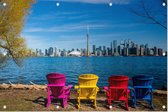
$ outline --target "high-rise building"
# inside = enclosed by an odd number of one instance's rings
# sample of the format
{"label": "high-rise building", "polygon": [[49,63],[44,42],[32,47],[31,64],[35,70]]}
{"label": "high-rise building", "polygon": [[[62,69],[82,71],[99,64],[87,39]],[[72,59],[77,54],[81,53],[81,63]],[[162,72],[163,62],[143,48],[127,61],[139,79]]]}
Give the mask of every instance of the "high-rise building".
{"label": "high-rise building", "polygon": [[127,42],[128,41],[124,40],[124,48],[127,48]]}
{"label": "high-rise building", "polygon": [[136,56],[139,56],[140,54],[140,52],[138,44],[136,44]]}
{"label": "high-rise building", "polygon": [[53,47],[50,47],[48,50],[48,55],[50,56],[54,56],[54,52]]}
{"label": "high-rise building", "polygon": [[111,52],[109,54],[113,55],[114,54],[113,43],[111,41]]}
{"label": "high-rise building", "polygon": [[48,56],[48,51],[49,50],[45,49],[45,56]]}
{"label": "high-rise building", "polygon": [[144,56],[144,48],[142,47],[140,47],[140,56]]}
{"label": "high-rise building", "polygon": [[134,56],[138,55],[137,54],[137,48],[135,47],[133,48],[129,48],[129,55]]}
{"label": "high-rise building", "polygon": [[163,56],[163,49],[159,48],[158,49],[158,54],[159,56]]}
{"label": "high-rise building", "polygon": [[121,55],[122,55],[122,46],[120,44],[118,47],[118,54]]}
{"label": "high-rise building", "polygon": [[128,41],[128,46],[127,44],[128,48],[130,48],[132,47],[132,42],[129,38]]}
{"label": "high-rise building", "polygon": [[103,46],[103,54],[105,57],[106,53],[106,46]]}
{"label": "high-rise building", "polygon": [[36,54],[35,52],[36,56],[39,56],[39,51],[40,50],[36,49]]}
{"label": "high-rise building", "polygon": [[145,48],[144,55],[147,56],[148,54],[148,49],[149,51],[148,46],[148,44],[145,44]]}
{"label": "high-rise building", "polygon": [[95,56],[96,49],[96,45],[93,45],[93,53]]}
{"label": "high-rise building", "polygon": [[128,56],[129,55],[128,52],[128,48],[123,48],[123,54],[124,56]]}
{"label": "high-rise building", "polygon": [[113,42],[114,53],[118,52],[117,51],[117,41],[115,39]]}
{"label": "high-rise building", "polygon": [[111,48],[108,47],[107,50],[107,54],[106,52],[107,56],[109,56],[111,55]]}
{"label": "high-rise building", "polygon": [[149,54],[151,56],[155,55],[154,54],[154,50],[155,49],[151,48]]}
{"label": "high-rise building", "polygon": [[54,52],[54,56],[57,56],[57,48],[55,46]]}
{"label": "high-rise building", "polygon": [[102,49],[102,47],[100,45],[99,48],[100,52]]}
{"label": "high-rise building", "polygon": [[158,56],[158,51],[157,47],[154,47],[154,55],[157,56]]}
{"label": "high-rise building", "polygon": [[145,48],[148,48],[148,44],[145,44]]}
{"label": "high-rise building", "polygon": [[40,48],[39,51],[39,56],[43,56],[42,50]]}

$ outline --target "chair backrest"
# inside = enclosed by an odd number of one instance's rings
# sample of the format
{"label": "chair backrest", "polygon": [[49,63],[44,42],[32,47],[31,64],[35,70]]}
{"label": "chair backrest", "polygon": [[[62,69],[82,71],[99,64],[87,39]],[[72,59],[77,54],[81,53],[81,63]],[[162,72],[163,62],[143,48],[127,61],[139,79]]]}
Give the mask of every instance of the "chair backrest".
{"label": "chair backrest", "polygon": [[[108,82],[109,80],[109,89],[111,87],[114,89],[110,89],[111,96],[110,97],[115,100],[120,100],[122,98],[126,98],[125,95],[126,91],[127,92],[129,77],[128,76],[120,75],[116,75],[109,77]],[[124,89],[119,89],[119,88],[123,88]]]}
{"label": "chair backrest", "polygon": [[81,86],[96,86],[98,81],[98,76],[94,74],[84,74],[82,76],[81,74],[78,78],[79,84]]}
{"label": "chair backrest", "polygon": [[[132,79],[133,83],[133,86],[141,86],[148,87],[152,87],[153,79],[155,79],[151,76],[145,75],[136,75],[138,76],[134,76]],[[149,89],[152,89],[150,88],[143,88],[145,89],[139,88],[135,88],[136,94],[136,98],[139,99],[148,98],[146,97],[150,98]]]}
{"label": "chair backrest", "polygon": [[56,86],[52,87],[51,86],[51,91],[53,96],[57,97],[61,97],[63,94],[63,89],[65,85],[66,81],[66,76],[64,74],[56,73],[51,73],[46,76],[48,81],[48,84],[53,84]]}
{"label": "chair backrest", "polygon": [[109,80],[109,86],[112,87],[126,87],[127,89],[128,85],[129,77],[128,76],[120,75],[116,75],[109,77],[108,82]]}
{"label": "chair backrest", "polygon": [[[89,88],[86,88],[80,88],[80,96],[88,98],[86,97],[89,97],[95,96],[95,95],[97,91],[96,92],[96,88],[98,80],[99,77],[97,75],[93,74],[83,74],[84,75],[80,75],[78,78],[79,84],[79,86],[84,86]],[[94,87],[92,88],[89,87]]]}
{"label": "chair backrest", "polygon": [[134,76],[132,79],[133,82],[133,86],[152,86],[153,78],[152,76],[142,75],[136,75],[138,76]]}

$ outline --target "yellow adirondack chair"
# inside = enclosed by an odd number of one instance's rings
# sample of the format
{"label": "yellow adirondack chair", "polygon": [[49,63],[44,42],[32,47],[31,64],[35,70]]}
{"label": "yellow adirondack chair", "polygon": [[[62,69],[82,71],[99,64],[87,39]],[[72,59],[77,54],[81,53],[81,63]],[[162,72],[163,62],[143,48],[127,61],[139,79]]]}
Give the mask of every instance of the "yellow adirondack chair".
{"label": "yellow adirondack chair", "polygon": [[94,107],[97,108],[96,101],[96,96],[99,89],[97,86],[98,79],[99,77],[97,75],[93,74],[82,74],[84,75],[80,75],[78,78],[78,80],[79,86],[75,86],[75,90],[76,88],[78,93],[78,99],[77,97],[78,103],[78,110],[80,107],[80,100],[84,100],[88,99],[94,101]]}

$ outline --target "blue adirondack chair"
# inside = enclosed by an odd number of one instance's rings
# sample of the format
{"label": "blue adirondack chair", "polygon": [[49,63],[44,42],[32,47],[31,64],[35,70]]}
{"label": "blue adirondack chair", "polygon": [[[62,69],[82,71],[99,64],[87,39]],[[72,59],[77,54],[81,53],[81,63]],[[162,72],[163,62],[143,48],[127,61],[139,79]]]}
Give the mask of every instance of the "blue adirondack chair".
{"label": "blue adirondack chair", "polygon": [[136,109],[136,101],[139,100],[145,100],[149,102],[150,106],[150,107],[154,109],[153,103],[153,99],[152,97],[153,91],[154,91],[152,87],[152,83],[154,78],[152,76],[142,75],[137,75],[139,76],[135,76],[132,78],[133,84],[133,89],[129,89],[132,91],[130,92],[131,94],[133,105]]}

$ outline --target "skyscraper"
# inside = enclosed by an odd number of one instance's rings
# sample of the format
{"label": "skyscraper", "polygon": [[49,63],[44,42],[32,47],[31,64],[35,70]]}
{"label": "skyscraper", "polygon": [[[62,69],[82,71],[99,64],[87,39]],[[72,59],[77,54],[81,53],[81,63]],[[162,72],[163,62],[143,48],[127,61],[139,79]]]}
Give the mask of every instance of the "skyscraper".
{"label": "skyscraper", "polygon": [[93,53],[95,56],[96,49],[96,45],[93,45]]}
{"label": "skyscraper", "polygon": [[159,56],[163,56],[163,49],[159,48],[158,49],[158,54]]}
{"label": "skyscraper", "polygon": [[45,56],[48,56],[48,51],[49,50],[45,49]]}
{"label": "skyscraper", "polygon": [[57,56],[57,48],[55,46],[54,56]]}
{"label": "skyscraper", "polygon": [[39,56],[39,51],[40,50],[36,49],[36,54],[35,52],[36,56]]}
{"label": "skyscraper", "polygon": [[122,49],[120,44],[118,47],[118,54],[121,55],[122,53]]}
{"label": "skyscraper", "polygon": [[117,45],[117,40],[114,40],[113,43],[114,52],[114,56],[118,56],[119,55]]}
{"label": "skyscraper", "polygon": [[158,48],[156,47],[154,47],[154,55],[157,56],[158,56]]}
{"label": "skyscraper", "polygon": [[103,55],[106,55],[106,46],[103,46]]}
{"label": "skyscraper", "polygon": [[147,56],[148,54],[148,44],[145,44],[145,48],[144,55]]}
{"label": "skyscraper", "polygon": [[114,39],[113,44],[114,52],[118,51],[117,50],[117,41],[115,40]]}
{"label": "skyscraper", "polygon": [[53,53],[54,51],[52,47],[51,46],[48,50],[48,54],[49,56],[53,56],[54,54]]}
{"label": "skyscraper", "polygon": [[111,41],[111,52],[109,52],[112,56],[114,52],[113,46],[113,43]]}

